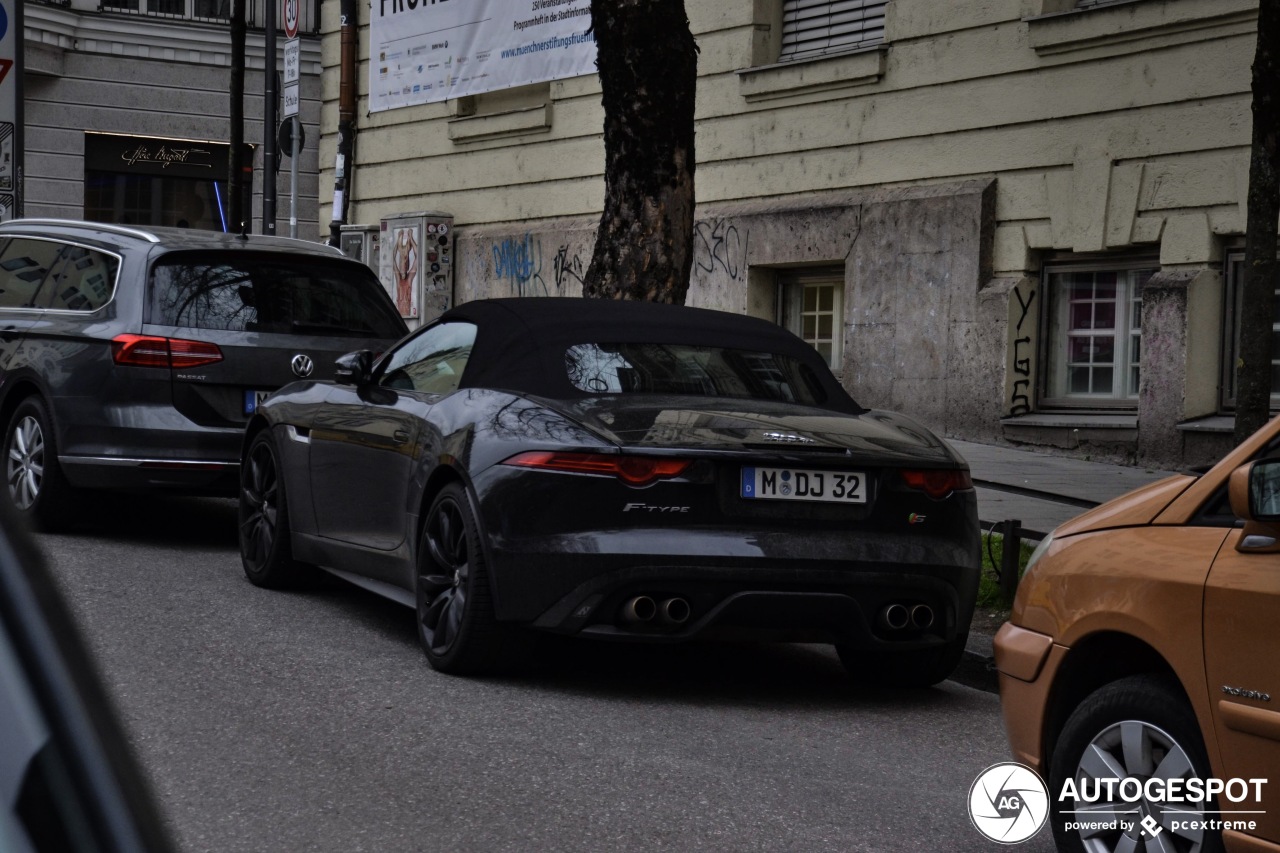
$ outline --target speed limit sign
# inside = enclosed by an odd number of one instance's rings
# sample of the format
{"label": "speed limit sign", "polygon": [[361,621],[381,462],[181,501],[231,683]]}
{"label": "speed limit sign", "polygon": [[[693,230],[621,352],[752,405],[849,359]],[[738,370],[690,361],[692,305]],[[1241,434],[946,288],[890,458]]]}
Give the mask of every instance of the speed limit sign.
{"label": "speed limit sign", "polygon": [[283,4],[283,18],[285,34],[287,38],[294,38],[297,36],[299,19],[299,0],[282,0]]}

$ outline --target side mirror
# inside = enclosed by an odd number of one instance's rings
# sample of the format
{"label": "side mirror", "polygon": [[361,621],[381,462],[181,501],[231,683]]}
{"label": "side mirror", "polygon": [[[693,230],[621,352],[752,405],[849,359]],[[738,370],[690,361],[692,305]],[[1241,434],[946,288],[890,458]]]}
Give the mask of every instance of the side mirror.
{"label": "side mirror", "polygon": [[360,386],[369,384],[372,379],[372,369],[375,359],[374,352],[367,350],[360,350],[343,355],[336,360],[335,380],[340,384]]}
{"label": "side mirror", "polygon": [[1251,552],[1280,552],[1280,542],[1276,539],[1280,531],[1280,458],[1258,461],[1244,465],[1232,472],[1228,485],[1230,504],[1237,517],[1245,520],[1244,532],[1236,550]]}

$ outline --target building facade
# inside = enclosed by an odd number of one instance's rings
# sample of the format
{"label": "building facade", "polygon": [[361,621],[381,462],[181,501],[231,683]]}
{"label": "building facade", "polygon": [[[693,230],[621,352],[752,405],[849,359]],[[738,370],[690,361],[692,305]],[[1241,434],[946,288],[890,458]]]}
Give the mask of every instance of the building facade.
{"label": "building facade", "polygon": [[[24,4],[24,215],[237,231],[242,224],[228,221],[230,35],[227,0],[57,0]],[[314,239],[318,230],[317,145],[320,104],[318,13],[315,4],[303,4],[301,46],[301,115],[306,140],[299,160],[298,235]],[[263,0],[249,3],[244,106],[247,180],[245,212],[251,215],[250,231],[262,231],[263,145]],[[287,235],[291,210],[289,161],[283,159],[277,183],[277,233]]]}
{"label": "building facade", "polygon": [[[859,403],[912,413],[948,436],[1170,467],[1212,462],[1230,445],[1238,287],[1243,248],[1251,123],[1250,68],[1256,40],[1256,0],[701,0],[685,3],[700,48],[696,124],[698,217],[689,304],[767,317],[789,326],[820,349]],[[578,295],[603,201],[602,115],[598,82],[593,74],[367,115],[369,37],[361,30],[359,131],[347,222],[371,224],[405,210],[438,210],[454,216],[456,302],[490,295]],[[325,85],[322,117],[321,186],[332,177],[337,86]],[[322,36],[326,83],[335,82],[338,57],[336,14],[326,10]]]}

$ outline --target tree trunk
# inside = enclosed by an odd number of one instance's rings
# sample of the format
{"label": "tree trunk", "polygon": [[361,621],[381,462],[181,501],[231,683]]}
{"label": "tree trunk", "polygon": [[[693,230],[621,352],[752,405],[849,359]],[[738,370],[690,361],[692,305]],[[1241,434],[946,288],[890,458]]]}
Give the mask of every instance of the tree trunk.
{"label": "tree trunk", "polygon": [[1264,0],[1259,5],[1256,52],[1253,67],[1252,91],[1253,130],[1247,206],[1246,250],[1239,318],[1240,339],[1237,372],[1235,438],[1237,444],[1261,427],[1269,418],[1272,375],[1271,367],[1275,292],[1277,282],[1277,233],[1280,216],[1280,104],[1280,68],[1277,64],[1277,45],[1280,38],[1280,1]]}
{"label": "tree trunk", "polygon": [[230,105],[229,115],[230,129],[229,137],[230,142],[228,173],[227,227],[233,234],[248,230],[242,227],[244,220],[244,85],[247,28],[245,8],[246,0],[231,0],[230,36],[231,44],[230,79],[229,83]]}
{"label": "tree trunk", "polygon": [[606,161],[604,210],[598,228],[593,255],[584,279],[584,296],[684,304],[692,265],[692,237],[694,221],[694,109],[697,51],[682,0],[591,0],[592,23],[598,48],[597,61],[605,115],[604,134]]}

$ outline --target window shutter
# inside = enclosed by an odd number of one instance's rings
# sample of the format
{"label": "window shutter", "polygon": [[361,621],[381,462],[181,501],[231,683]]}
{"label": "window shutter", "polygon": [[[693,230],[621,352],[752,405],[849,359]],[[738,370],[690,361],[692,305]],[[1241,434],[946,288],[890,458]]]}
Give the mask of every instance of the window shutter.
{"label": "window shutter", "polygon": [[809,59],[883,42],[886,0],[783,0],[782,48],[779,59],[783,61]]}

